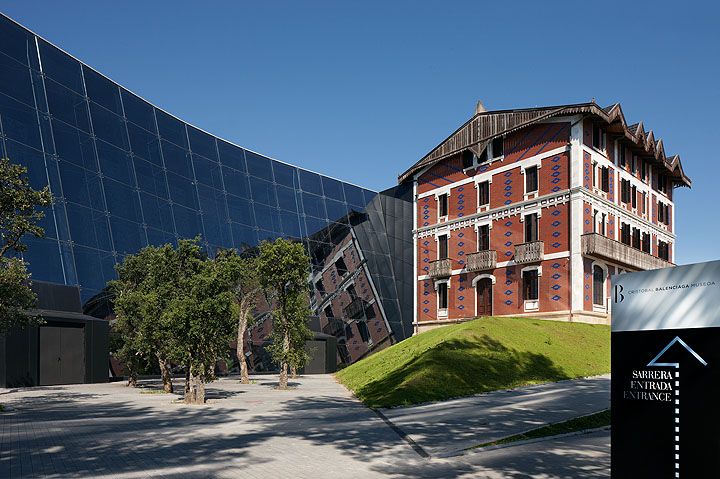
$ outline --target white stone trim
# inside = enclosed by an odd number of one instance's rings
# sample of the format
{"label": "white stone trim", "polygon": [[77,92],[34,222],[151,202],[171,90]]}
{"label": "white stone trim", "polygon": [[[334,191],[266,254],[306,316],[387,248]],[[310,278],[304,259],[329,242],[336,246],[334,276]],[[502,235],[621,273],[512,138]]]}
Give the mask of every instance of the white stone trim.
{"label": "white stone trim", "polygon": [[471,285],[474,289],[475,288],[478,282],[482,279],[490,279],[492,285],[496,285],[496,278],[493,274],[481,274],[477,276],[472,280]]}
{"label": "white stone trim", "polygon": [[542,277],[542,265],[532,265],[521,268],[520,275],[522,278],[522,274],[527,271],[537,270],[538,272],[538,277]]}

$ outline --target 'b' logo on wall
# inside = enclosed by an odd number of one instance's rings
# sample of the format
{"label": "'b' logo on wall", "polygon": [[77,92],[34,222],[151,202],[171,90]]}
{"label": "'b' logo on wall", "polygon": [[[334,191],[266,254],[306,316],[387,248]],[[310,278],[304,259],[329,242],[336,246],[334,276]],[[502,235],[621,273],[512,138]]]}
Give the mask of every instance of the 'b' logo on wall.
{"label": "'b' logo on wall", "polygon": [[618,284],[619,285],[615,285],[614,292],[614,302],[617,303],[622,302],[624,299],[624,295],[622,294],[623,288],[624,290],[623,286]]}

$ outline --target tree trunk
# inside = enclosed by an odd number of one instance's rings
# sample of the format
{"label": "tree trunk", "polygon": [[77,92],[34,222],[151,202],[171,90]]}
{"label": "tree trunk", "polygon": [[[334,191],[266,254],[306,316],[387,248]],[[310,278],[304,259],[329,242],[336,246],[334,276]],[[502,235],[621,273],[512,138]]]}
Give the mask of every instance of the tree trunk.
{"label": "tree trunk", "polygon": [[[279,389],[288,389],[288,364],[287,359],[281,362],[281,367],[279,379]],[[283,344],[283,348],[284,356],[287,357],[290,349],[289,331],[286,330],[284,333]]]}
{"label": "tree trunk", "polygon": [[137,387],[137,375],[135,372],[131,372],[128,378],[128,381],[127,386],[130,387]]}
{"label": "tree trunk", "polygon": [[244,339],[246,328],[247,330],[248,316],[249,312],[245,311],[241,306],[240,317],[238,326],[237,347],[237,357],[239,362],[241,379],[239,380],[243,384],[250,384],[247,364],[246,362],[244,346],[245,346]]}
{"label": "tree trunk", "polygon": [[293,379],[297,378],[297,368],[296,366],[292,366],[290,369],[290,377]]}
{"label": "tree trunk", "polygon": [[205,404],[205,386],[204,381],[201,376],[196,374],[194,371],[191,375],[190,386],[190,390],[188,394],[186,394],[184,402],[187,404]]}
{"label": "tree trunk", "polygon": [[189,396],[191,387],[191,375],[190,368],[191,370],[190,364],[187,364],[185,368],[185,376],[184,395],[185,399]]}
{"label": "tree trunk", "polygon": [[171,375],[169,362],[157,355],[163,384],[163,390],[167,393],[173,393],[172,375]]}

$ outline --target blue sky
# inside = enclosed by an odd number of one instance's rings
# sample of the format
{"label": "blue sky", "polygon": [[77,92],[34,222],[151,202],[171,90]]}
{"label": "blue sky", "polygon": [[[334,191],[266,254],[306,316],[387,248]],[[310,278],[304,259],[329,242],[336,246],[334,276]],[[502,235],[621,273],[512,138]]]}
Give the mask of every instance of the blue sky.
{"label": "blue sky", "polygon": [[0,10],[155,104],[212,133],[275,158],[374,189],[392,187],[398,175],[470,117],[478,99],[492,110],[589,101],[593,96],[602,105],[620,102],[630,122],[642,121],[664,140],[667,153],[679,153],[694,184],[692,190],[680,189],[677,195],[678,264],[719,259],[720,215],[716,200],[718,171],[715,144],[720,126],[716,114],[720,104],[720,7],[717,2],[505,2],[311,1],[307,2],[73,1],[0,1]]}

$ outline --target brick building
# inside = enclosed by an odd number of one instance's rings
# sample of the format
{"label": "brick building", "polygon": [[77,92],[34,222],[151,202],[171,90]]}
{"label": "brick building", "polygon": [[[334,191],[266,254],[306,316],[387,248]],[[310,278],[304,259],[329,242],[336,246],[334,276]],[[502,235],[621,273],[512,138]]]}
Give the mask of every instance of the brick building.
{"label": "brick building", "polygon": [[599,323],[608,323],[610,274],[672,266],[675,242],[673,188],[691,185],[678,156],[666,156],[662,142],[640,124],[628,125],[619,103],[606,108],[590,103],[501,111],[486,111],[479,102],[476,115],[399,177],[400,184],[412,184],[414,191],[415,308],[414,315],[415,331],[486,315],[528,316]]}

